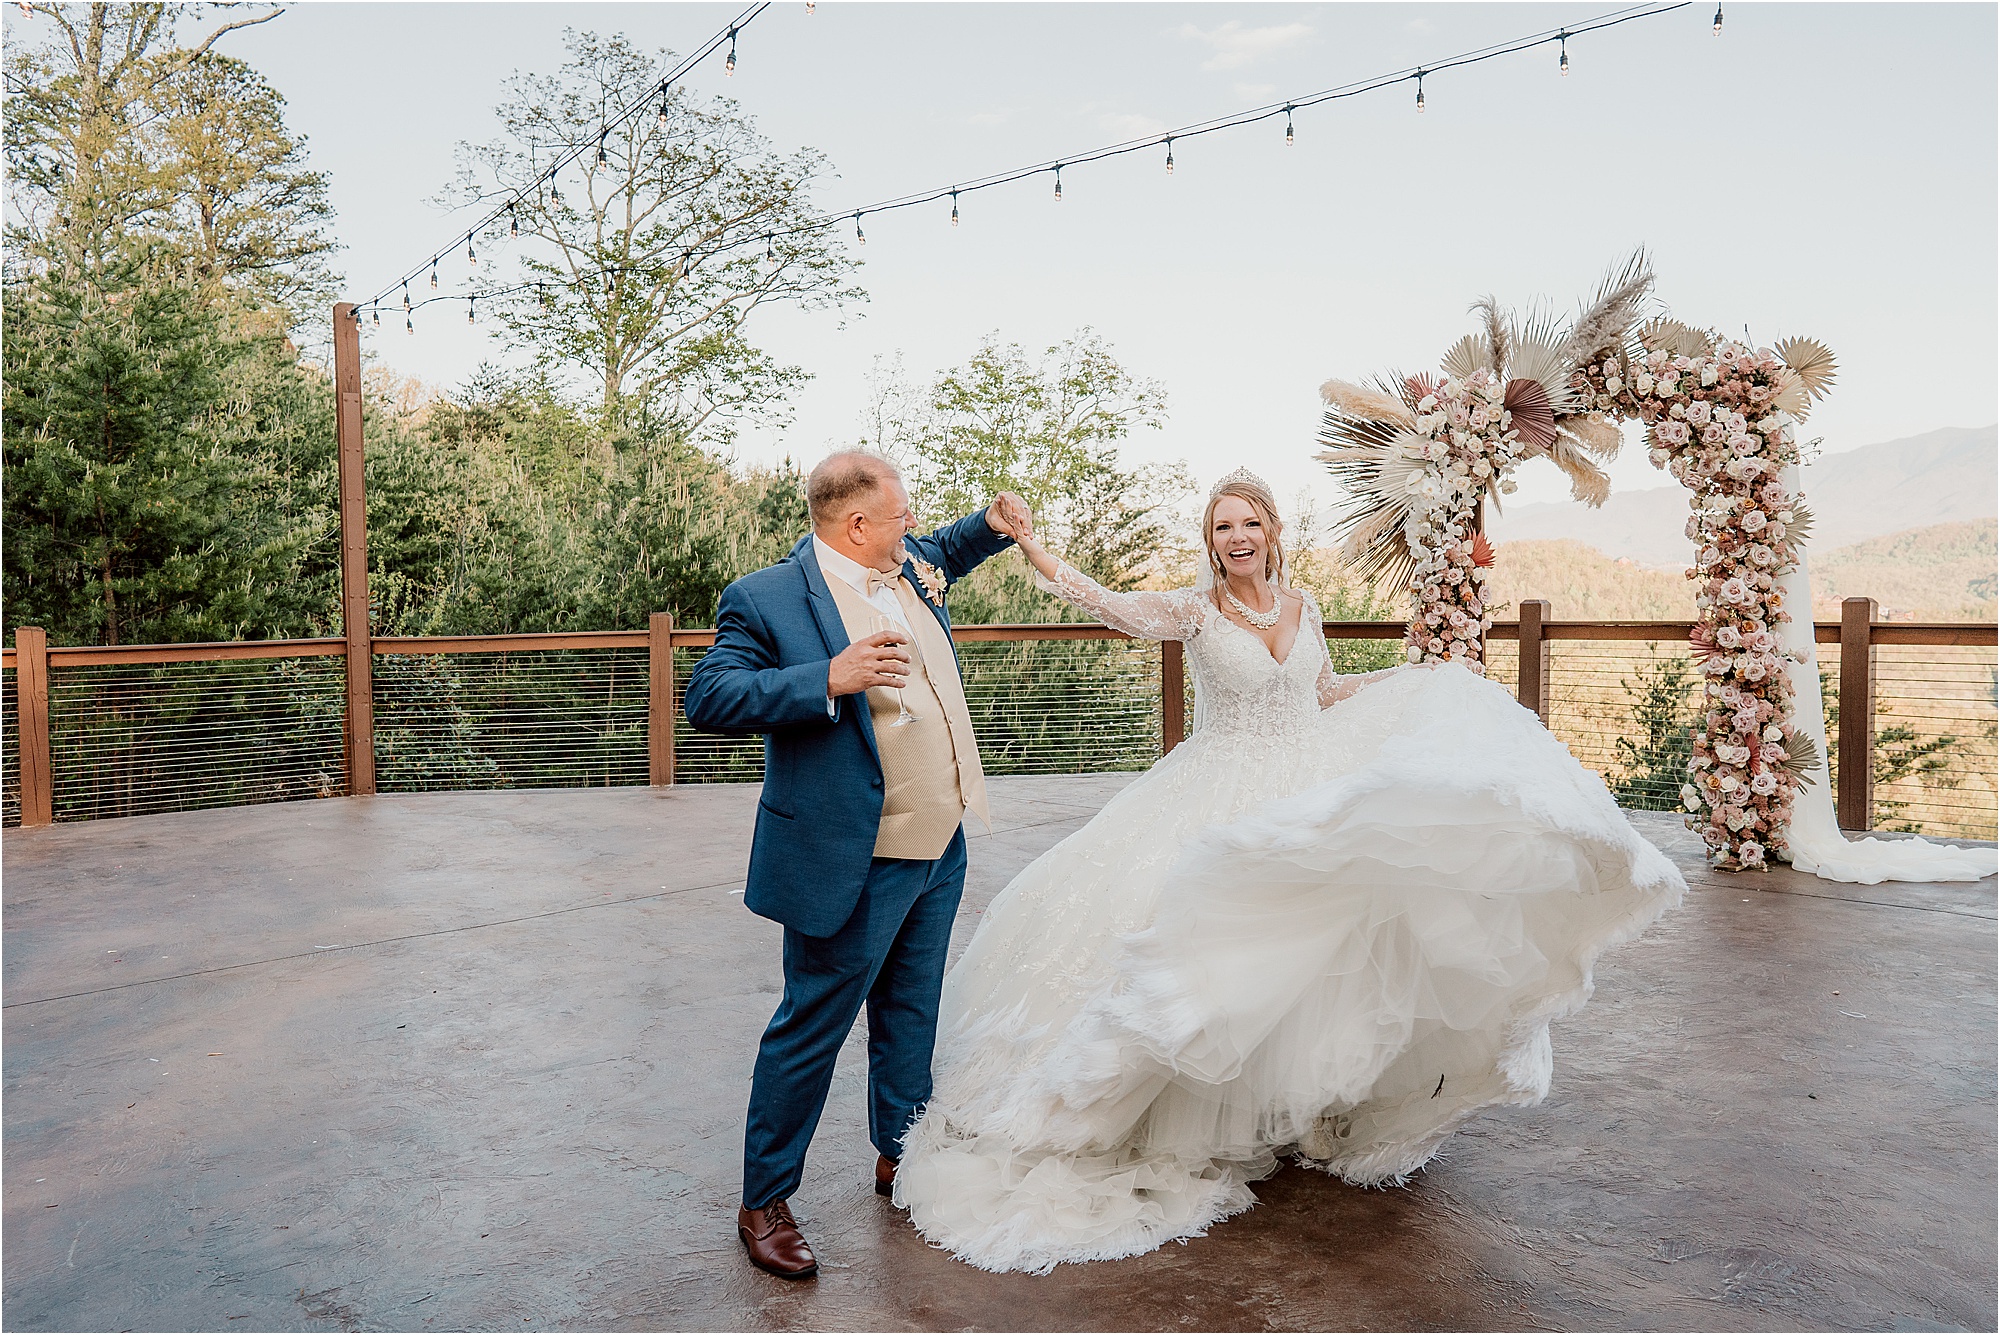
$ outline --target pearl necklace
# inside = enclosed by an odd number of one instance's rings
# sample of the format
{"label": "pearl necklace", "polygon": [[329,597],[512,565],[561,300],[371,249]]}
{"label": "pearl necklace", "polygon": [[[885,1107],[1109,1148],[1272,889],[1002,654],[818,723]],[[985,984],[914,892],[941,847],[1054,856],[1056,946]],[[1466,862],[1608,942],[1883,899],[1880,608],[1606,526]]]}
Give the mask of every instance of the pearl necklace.
{"label": "pearl necklace", "polygon": [[1283,610],[1282,600],[1274,596],[1273,606],[1269,612],[1255,612],[1238,598],[1226,579],[1222,586],[1225,597],[1238,614],[1250,625],[1260,630],[1270,630],[1278,624]]}

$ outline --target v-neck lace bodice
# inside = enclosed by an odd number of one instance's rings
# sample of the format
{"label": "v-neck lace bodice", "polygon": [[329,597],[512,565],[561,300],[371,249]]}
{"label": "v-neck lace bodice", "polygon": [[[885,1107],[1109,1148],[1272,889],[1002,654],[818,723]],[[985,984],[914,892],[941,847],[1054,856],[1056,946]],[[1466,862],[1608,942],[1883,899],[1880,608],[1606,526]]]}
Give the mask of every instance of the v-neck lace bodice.
{"label": "v-neck lace bodice", "polygon": [[1260,638],[1226,617],[1204,591],[1193,588],[1164,591],[1112,592],[1065,563],[1052,580],[1036,575],[1039,586],[1123,632],[1142,638],[1185,642],[1193,673],[1201,730],[1220,737],[1303,738],[1321,709],[1342,701],[1384,672],[1343,676],[1334,672],[1320,628],[1321,612],[1312,595],[1303,589],[1299,633],[1284,660],[1277,660]]}

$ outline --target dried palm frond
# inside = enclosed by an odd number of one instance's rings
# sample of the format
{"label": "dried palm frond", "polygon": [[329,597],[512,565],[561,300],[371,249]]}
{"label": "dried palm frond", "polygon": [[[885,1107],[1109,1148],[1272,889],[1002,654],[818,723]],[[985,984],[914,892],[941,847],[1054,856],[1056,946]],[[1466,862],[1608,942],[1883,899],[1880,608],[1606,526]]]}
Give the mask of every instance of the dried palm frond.
{"label": "dried palm frond", "polygon": [[1787,368],[1780,377],[1779,388],[1772,401],[1773,408],[1787,412],[1796,419],[1803,421],[1809,414],[1811,403],[1803,382],[1797,373]]}
{"label": "dried palm frond", "polygon": [[1467,309],[1483,318],[1488,353],[1487,368],[1497,375],[1503,372],[1511,355],[1511,338],[1506,319],[1494,296],[1489,294],[1474,303]]}
{"label": "dried palm frond", "polygon": [[1601,507],[1610,494],[1610,480],[1607,474],[1593,463],[1587,454],[1563,436],[1558,436],[1546,451],[1547,457],[1567,474],[1571,482],[1571,497],[1593,508]]}
{"label": "dried palm frond", "polygon": [[1473,566],[1481,568],[1491,568],[1495,560],[1495,551],[1483,532],[1475,532],[1472,537],[1471,546],[1471,558]]}
{"label": "dried palm frond", "polygon": [[1655,280],[1649,259],[1643,248],[1639,248],[1622,265],[1609,271],[1588,305],[1580,313],[1562,347],[1562,357],[1573,366],[1601,358],[1606,352],[1621,351],[1640,306]]}
{"label": "dried palm frond", "polygon": [[1561,417],[1557,423],[1557,430],[1587,451],[1601,459],[1609,460],[1616,457],[1622,449],[1623,437],[1619,427],[1598,412]]}
{"label": "dried palm frond", "polygon": [[1667,317],[1656,317],[1642,325],[1637,332],[1638,339],[1644,347],[1663,349],[1674,355],[1693,358],[1713,355],[1716,349],[1716,341],[1713,335]]}
{"label": "dried palm frond", "polygon": [[1406,485],[1412,469],[1421,467],[1405,447],[1409,434],[1394,423],[1354,416],[1336,407],[1325,413],[1319,439],[1327,448],[1320,456],[1348,496],[1333,530],[1341,545],[1342,559],[1367,580],[1390,577],[1406,588],[1414,570],[1414,560],[1401,529],[1411,510],[1412,499]]}
{"label": "dried palm frond", "polygon": [[1575,395],[1571,380],[1576,367],[1563,356],[1565,334],[1551,315],[1540,313],[1513,333],[1507,372],[1509,378],[1533,380],[1541,385],[1547,397],[1552,416],[1561,416],[1575,409]]}
{"label": "dried palm frond", "polygon": [[1405,377],[1403,381],[1403,394],[1406,403],[1415,411],[1424,398],[1435,394],[1443,382],[1434,374],[1425,372]]}
{"label": "dried palm frond", "polygon": [[1810,398],[1816,401],[1827,396],[1837,373],[1834,353],[1816,339],[1795,337],[1779,342],[1776,353],[1798,377]]}
{"label": "dried palm frond", "polygon": [[1488,367],[1491,362],[1491,346],[1487,338],[1481,333],[1472,333],[1462,337],[1448,350],[1441,362],[1441,368],[1446,375],[1454,379],[1462,380],[1477,370]]}
{"label": "dried palm frond", "polygon": [[1519,435],[1520,440],[1532,450],[1545,450],[1557,440],[1555,419],[1545,387],[1540,381],[1530,378],[1515,378],[1507,381],[1502,405],[1511,416],[1511,426]]}
{"label": "dried palm frond", "polygon": [[1812,738],[1800,731],[1794,730],[1786,736],[1783,744],[1786,755],[1779,767],[1795,776],[1800,786],[1813,786],[1816,781],[1812,776],[1813,772],[1822,768],[1822,761],[1818,747]]}
{"label": "dried palm frond", "polygon": [[1793,520],[1786,528],[1787,540],[1795,550],[1802,549],[1809,540],[1815,521],[1815,516],[1802,498],[1792,505]]}
{"label": "dried palm frond", "polygon": [[1409,424],[1412,415],[1401,400],[1399,393],[1386,393],[1374,388],[1355,384],[1337,379],[1330,379],[1321,386],[1321,396],[1326,403],[1350,416],[1367,421]]}

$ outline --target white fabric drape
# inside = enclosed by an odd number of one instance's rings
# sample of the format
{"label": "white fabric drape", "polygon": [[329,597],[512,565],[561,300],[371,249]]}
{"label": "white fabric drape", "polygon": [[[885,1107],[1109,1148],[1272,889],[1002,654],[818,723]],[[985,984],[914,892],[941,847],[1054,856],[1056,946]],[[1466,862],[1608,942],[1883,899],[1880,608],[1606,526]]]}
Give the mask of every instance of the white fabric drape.
{"label": "white fabric drape", "polygon": [[[1792,866],[1831,881],[1874,884],[1889,880],[1918,882],[1971,881],[1994,875],[2000,858],[1994,849],[1957,847],[1916,838],[1893,840],[1870,838],[1848,841],[1837,826],[1831,781],[1825,762],[1828,752],[1813,623],[1811,584],[1807,561],[1802,557],[1796,569],[1778,582],[1794,619],[1783,628],[1784,647],[1800,655],[1803,661],[1789,664],[1797,725],[1817,744],[1821,761],[1795,802],[1789,836]],[[1800,470],[1792,465],[1782,476],[1782,486],[1797,495],[1801,488]]]}

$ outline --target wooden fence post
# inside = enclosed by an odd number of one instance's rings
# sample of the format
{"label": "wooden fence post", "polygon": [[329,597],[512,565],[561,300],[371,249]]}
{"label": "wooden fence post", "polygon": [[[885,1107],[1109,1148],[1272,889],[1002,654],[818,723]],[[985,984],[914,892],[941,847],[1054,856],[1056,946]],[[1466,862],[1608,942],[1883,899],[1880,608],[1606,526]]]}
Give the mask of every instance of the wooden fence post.
{"label": "wooden fence post", "polygon": [[369,605],[361,368],[358,321],[353,303],[336,303],[333,318],[341,546],[341,593],[343,632],[346,640],[345,758],[348,796],[369,795],[376,793],[372,687],[372,631]]}
{"label": "wooden fence post", "polygon": [[49,717],[48,659],[45,630],[38,627],[20,626],[16,632],[17,700],[17,735],[20,770],[21,825],[25,828],[52,824],[52,780]]}
{"label": "wooden fence post", "polygon": [[1872,829],[1873,808],[1874,652],[1872,629],[1877,613],[1877,603],[1869,597],[1844,598],[1841,610],[1841,673],[1839,683],[1838,783],[1837,814],[1840,828],[1862,831]]}
{"label": "wooden fence post", "polygon": [[676,699],[672,645],[673,617],[670,612],[654,612],[649,617],[649,711],[648,715],[649,781],[652,786],[672,786],[674,782]]}
{"label": "wooden fence post", "polygon": [[1164,639],[1161,643],[1162,755],[1168,754],[1184,740],[1186,715],[1184,650],[1181,641]]}
{"label": "wooden fence post", "polygon": [[1546,726],[1550,707],[1550,660],[1543,629],[1552,608],[1549,600],[1525,599],[1520,602],[1518,615],[1519,637],[1517,700],[1523,707],[1533,710]]}

